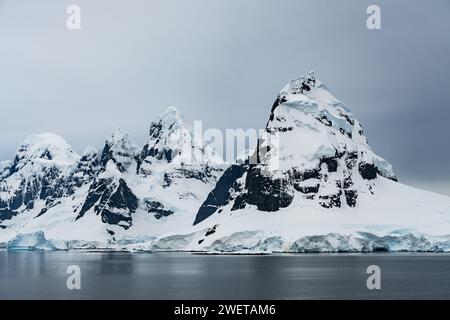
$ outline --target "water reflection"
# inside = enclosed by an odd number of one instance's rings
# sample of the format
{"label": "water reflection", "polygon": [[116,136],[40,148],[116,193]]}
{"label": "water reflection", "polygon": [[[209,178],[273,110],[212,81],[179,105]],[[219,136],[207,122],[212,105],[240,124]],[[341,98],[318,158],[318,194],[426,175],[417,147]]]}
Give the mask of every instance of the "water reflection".
{"label": "water reflection", "polygon": [[[422,298],[450,299],[450,255],[417,255],[411,254],[395,255],[391,254],[367,255],[284,255],[262,256],[213,256],[171,253],[148,254],[84,252],[12,252],[0,251],[0,298],[47,299],[224,299],[359,299],[384,298],[389,299]],[[382,291],[366,289],[366,267],[372,264],[380,265],[382,272]],[[78,265],[82,271],[81,290],[66,290],[67,269],[68,265]]]}

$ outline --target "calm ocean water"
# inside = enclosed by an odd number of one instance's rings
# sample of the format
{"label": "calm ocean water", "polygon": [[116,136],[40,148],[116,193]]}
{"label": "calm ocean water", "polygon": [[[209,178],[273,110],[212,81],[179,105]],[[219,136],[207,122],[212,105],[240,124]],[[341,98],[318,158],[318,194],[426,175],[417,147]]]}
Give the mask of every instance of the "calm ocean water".
{"label": "calm ocean water", "polygon": [[[450,299],[450,254],[341,254],[240,256],[200,255],[184,253],[152,253],[144,254],[96,252],[14,252],[0,251],[0,299]],[[367,290],[366,281],[369,276],[366,272],[368,265],[378,265],[381,269],[381,290]],[[69,265],[78,265],[81,271],[81,290],[67,290],[66,281],[69,276],[66,272]]]}

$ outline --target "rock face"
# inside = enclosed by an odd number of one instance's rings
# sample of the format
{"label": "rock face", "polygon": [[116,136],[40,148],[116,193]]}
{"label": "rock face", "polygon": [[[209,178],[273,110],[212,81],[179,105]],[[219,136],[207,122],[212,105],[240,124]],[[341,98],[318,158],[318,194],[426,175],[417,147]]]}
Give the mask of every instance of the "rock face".
{"label": "rock face", "polygon": [[109,162],[112,162],[115,166],[121,173],[128,172],[136,171],[137,160],[139,153],[139,148],[132,142],[131,137],[129,133],[122,133],[120,129],[116,129],[109,138],[106,142],[100,157],[100,165],[104,170]]}
{"label": "rock face", "polygon": [[[127,184],[125,180],[126,175],[135,173],[137,169],[137,161],[139,153],[139,148],[132,142],[129,134],[116,129],[106,142],[99,159],[93,150],[87,153],[85,162],[83,167],[87,167],[86,173],[83,177],[90,178],[91,168],[93,171],[93,180],[90,185],[88,193],[79,213],[76,219],[81,219],[90,209],[97,215],[101,216],[102,222],[112,225],[117,225],[127,230],[132,224],[132,215],[138,207],[139,200]],[[98,166],[94,166],[98,161]]]}
{"label": "rock face", "polygon": [[157,201],[154,201],[146,200],[145,203],[147,207],[147,211],[150,213],[154,213],[155,218],[158,219],[172,215],[175,212],[173,211],[165,208],[163,204]]}
{"label": "rock face", "polygon": [[218,181],[213,191],[209,194],[207,198],[200,208],[195,218],[194,225],[204,220],[217,211],[217,209],[228,204],[233,198],[233,194],[236,190],[240,191],[240,186],[236,181],[241,178],[246,171],[246,167],[239,165],[233,165],[225,171]]}
{"label": "rock face", "polygon": [[[224,206],[231,203],[232,211],[243,209],[248,205],[255,206],[259,211],[273,212],[290,206],[295,198],[307,203],[316,204],[324,208],[356,207],[358,200],[359,192],[375,194],[375,181],[379,175],[395,181],[396,177],[390,164],[382,158],[374,154],[370,148],[361,126],[348,107],[331,95],[326,86],[316,79],[313,71],[305,76],[290,82],[281,90],[272,107],[265,130],[265,135],[260,138],[257,149],[246,164],[241,164],[239,169],[233,167],[232,171],[239,171],[240,175],[230,175],[229,168],[198,211],[195,223],[202,221]],[[220,183],[222,179],[227,180],[226,184]]]}
{"label": "rock face", "polygon": [[82,218],[86,212],[93,208],[94,212],[100,215],[102,219],[102,222],[113,225],[118,225],[128,230],[132,223],[132,215],[138,207],[139,200],[127,185],[125,181],[121,178],[116,179],[112,178],[102,178],[94,181],[90,188],[89,193],[77,218],[78,219]]}
{"label": "rock face", "polygon": [[175,107],[170,107],[161,115],[158,120],[150,125],[149,136],[140,156],[141,161],[145,162],[147,158],[159,160],[163,160],[170,162],[177,157],[181,158],[185,152],[189,156],[191,142],[190,140],[191,136],[188,130],[183,126],[181,113]]}

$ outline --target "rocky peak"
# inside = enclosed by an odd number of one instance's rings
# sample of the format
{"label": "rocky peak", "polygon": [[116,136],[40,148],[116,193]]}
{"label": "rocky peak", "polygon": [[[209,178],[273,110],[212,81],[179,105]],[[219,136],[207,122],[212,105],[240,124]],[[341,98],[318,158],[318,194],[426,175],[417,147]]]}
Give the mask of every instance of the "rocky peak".
{"label": "rocky peak", "polygon": [[224,175],[223,184],[218,184],[198,212],[196,223],[214,213],[218,208],[230,205],[232,211],[242,209],[249,205],[255,206],[261,211],[275,211],[290,206],[295,199],[308,205],[316,205],[326,208],[340,207],[345,206],[356,207],[359,193],[375,194],[376,190],[376,181],[379,176],[396,180],[392,167],[388,162],[374,153],[369,146],[359,123],[349,108],[331,94],[327,87],[317,79],[315,73],[311,72],[307,75],[291,81],[280,91],[272,107],[264,135],[260,137],[256,150],[250,159],[250,164],[241,164],[242,170],[236,168],[228,170]]}
{"label": "rocky peak", "polygon": [[163,162],[174,162],[178,164],[206,164],[217,160],[213,151],[204,146],[202,141],[191,132],[184,124],[182,115],[175,107],[171,106],[166,109],[166,111],[161,114],[156,121],[151,123],[150,127],[149,136],[140,157],[142,163]]}
{"label": "rocky peak", "polygon": [[124,172],[130,170],[133,165],[136,161],[136,158],[139,152],[138,148],[131,139],[131,135],[126,132],[122,132],[118,127],[106,141],[100,159],[100,164],[102,168],[106,168],[107,163],[111,161],[115,164],[120,172]]}

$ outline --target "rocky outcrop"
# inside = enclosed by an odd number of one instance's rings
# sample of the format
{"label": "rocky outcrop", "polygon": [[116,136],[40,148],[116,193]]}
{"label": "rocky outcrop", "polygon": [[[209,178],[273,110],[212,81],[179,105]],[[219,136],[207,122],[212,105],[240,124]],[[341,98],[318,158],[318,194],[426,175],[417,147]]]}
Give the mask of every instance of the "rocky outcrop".
{"label": "rocky outcrop", "polygon": [[153,201],[146,199],[145,202],[146,208],[148,212],[154,214],[154,217],[159,220],[160,219],[164,217],[168,217],[174,213],[174,211],[165,208],[163,204],[157,201]]}
{"label": "rocky outcrop", "polygon": [[132,215],[138,207],[139,201],[123,179],[114,180],[112,177],[107,179],[97,179],[91,186],[88,195],[76,219],[81,219],[92,207],[94,213],[101,216],[103,222],[109,224],[118,225],[127,230],[132,224]]}
{"label": "rocky outcrop", "polygon": [[240,189],[239,183],[236,181],[243,176],[247,169],[247,167],[242,165],[231,165],[223,174],[217,182],[215,187],[213,191],[209,194],[207,198],[199,209],[197,213],[195,218],[194,225],[204,220],[213,214],[221,207],[226,205],[230,202],[235,191]]}

